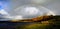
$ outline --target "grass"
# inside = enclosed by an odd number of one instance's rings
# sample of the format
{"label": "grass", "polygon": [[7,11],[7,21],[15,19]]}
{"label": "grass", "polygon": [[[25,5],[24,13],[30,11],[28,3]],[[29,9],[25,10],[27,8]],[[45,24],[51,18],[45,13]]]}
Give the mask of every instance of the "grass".
{"label": "grass", "polygon": [[21,26],[16,26],[16,29],[60,29],[60,17],[56,16],[58,17],[55,17],[55,19],[53,19],[46,21],[38,22],[34,22],[34,23]]}

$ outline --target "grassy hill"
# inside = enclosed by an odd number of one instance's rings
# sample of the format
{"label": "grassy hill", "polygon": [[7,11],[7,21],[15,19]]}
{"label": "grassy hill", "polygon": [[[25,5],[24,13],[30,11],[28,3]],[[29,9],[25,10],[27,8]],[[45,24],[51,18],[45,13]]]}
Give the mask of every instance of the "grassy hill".
{"label": "grassy hill", "polygon": [[53,19],[50,19],[46,21],[36,22],[29,24],[22,26],[16,26],[17,28],[15,29],[60,29],[60,16],[53,16]]}
{"label": "grassy hill", "polygon": [[47,21],[35,22],[8,22],[10,21],[6,22],[0,23],[0,29],[60,29],[60,16],[53,16],[53,18],[51,19],[45,20]]}

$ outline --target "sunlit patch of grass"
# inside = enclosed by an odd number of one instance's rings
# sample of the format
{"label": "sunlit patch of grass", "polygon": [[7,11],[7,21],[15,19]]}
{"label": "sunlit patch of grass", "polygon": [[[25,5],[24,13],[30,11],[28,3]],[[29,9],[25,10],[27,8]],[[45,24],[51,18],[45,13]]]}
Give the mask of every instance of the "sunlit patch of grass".
{"label": "sunlit patch of grass", "polygon": [[42,23],[40,22],[34,22],[34,23],[21,26],[16,27],[19,29],[47,29],[48,27],[48,29],[51,28],[52,28],[52,24],[48,24],[51,22],[49,21],[42,21]]}
{"label": "sunlit patch of grass", "polygon": [[38,23],[31,23],[33,24],[29,24],[21,26],[17,26],[16,29],[45,29],[50,25]]}
{"label": "sunlit patch of grass", "polygon": [[31,24],[24,27],[26,28],[23,29],[44,29],[49,25],[44,24],[36,23],[35,24]]}

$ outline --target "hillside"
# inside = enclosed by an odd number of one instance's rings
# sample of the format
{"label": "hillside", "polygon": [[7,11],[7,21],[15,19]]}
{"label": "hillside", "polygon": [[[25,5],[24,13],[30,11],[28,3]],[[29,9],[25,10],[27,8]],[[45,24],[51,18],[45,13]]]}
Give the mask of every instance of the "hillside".
{"label": "hillside", "polygon": [[17,26],[17,29],[60,29],[60,16],[53,16],[53,18],[46,21],[36,22],[33,23],[32,21],[31,24],[27,23],[29,24],[22,26]]}
{"label": "hillside", "polygon": [[37,21],[33,22],[35,21],[30,22],[26,21],[28,22],[16,22],[6,21],[4,22],[0,21],[3,23],[0,23],[0,29],[60,29],[60,16],[53,16],[53,18],[51,19],[45,20],[38,22],[40,21],[35,22]]}

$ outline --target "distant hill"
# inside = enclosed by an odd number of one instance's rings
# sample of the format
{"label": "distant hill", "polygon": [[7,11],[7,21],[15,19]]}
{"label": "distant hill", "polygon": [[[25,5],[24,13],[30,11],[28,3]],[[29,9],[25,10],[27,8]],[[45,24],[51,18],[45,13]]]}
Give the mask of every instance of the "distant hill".
{"label": "distant hill", "polygon": [[29,19],[24,19],[18,20],[16,19],[17,20],[12,20],[12,22],[36,22],[47,21],[53,19],[59,19],[60,17],[59,15],[55,15],[57,16],[39,16],[35,18]]}

